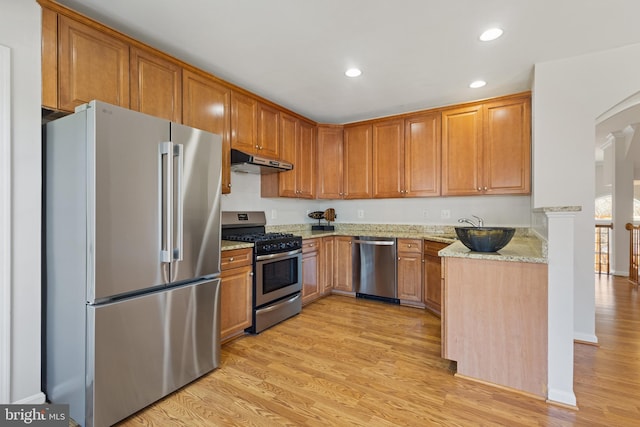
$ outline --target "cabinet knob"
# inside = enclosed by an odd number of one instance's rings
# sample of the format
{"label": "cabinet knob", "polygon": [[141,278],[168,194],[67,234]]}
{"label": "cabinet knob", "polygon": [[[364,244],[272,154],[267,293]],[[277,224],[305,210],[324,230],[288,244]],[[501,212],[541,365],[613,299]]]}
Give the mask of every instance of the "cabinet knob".
{"label": "cabinet knob", "polygon": [[489,189],[486,187],[484,187],[484,191],[487,191]]}
{"label": "cabinet knob", "polygon": [[398,257],[398,261],[402,260],[400,259],[402,258]]}
{"label": "cabinet knob", "polygon": [[252,272],[250,272],[249,275],[252,276],[255,274]]}
{"label": "cabinet knob", "polygon": [[259,149],[259,146],[257,145],[254,146],[256,147],[254,148]]}
{"label": "cabinet knob", "polygon": [[408,248],[411,248],[413,246],[410,244],[408,244]]}
{"label": "cabinet knob", "polygon": [[259,146],[259,149],[262,150],[263,148],[263,146]]}
{"label": "cabinet knob", "polygon": [[477,187],[477,191],[482,191],[481,187]]}
{"label": "cabinet knob", "polygon": [[229,259],[229,262],[233,262],[234,260],[233,256],[232,258],[231,256]]}
{"label": "cabinet knob", "polygon": [[230,189],[232,185],[231,184],[230,182],[229,184],[227,184]]}

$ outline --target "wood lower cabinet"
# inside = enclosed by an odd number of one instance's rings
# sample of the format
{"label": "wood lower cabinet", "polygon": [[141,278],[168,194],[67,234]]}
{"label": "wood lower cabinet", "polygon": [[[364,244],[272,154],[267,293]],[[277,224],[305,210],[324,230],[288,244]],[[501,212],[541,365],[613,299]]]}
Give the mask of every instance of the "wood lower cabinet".
{"label": "wood lower cabinet", "polygon": [[231,90],[227,87],[210,78],[184,69],[183,76],[183,121],[185,125],[190,126],[214,133],[222,136],[222,193],[231,193],[230,159],[231,116],[230,111]]}
{"label": "wood lower cabinet", "polygon": [[129,44],[121,39],[59,14],[58,21],[58,85],[58,109],[73,112],[76,107],[95,99],[115,105],[129,108]]}
{"label": "wood lower cabinet", "polygon": [[130,70],[131,75],[130,88],[130,103],[131,109],[178,123],[182,123],[182,67],[178,64],[161,57],[149,51],[132,47],[131,51]]}
{"label": "wood lower cabinet", "polygon": [[322,262],[322,282],[321,291],[323,295],[330,294],[332,290],[334,281],[335,249],[335,237],[324,237],[322,240],[322,255],[323,253]]}
{"label": "wood lower cabinet", "polygon": [[447,246],[447,243],[443,243],[425,240],[424,243],[424,303],[427,309],[438,316],[441,316],[442,310],[442,304],[441,259],[438,255],[439,251]]}
{"label": "wood lower cabinet", "polygon": [[402,304],[415,305],[422,306],[423,298],[423,242],[419,239],[397,239],[397,246],[398,253],[397,274],[398,298]]}
{"label": "wood lower cabinet", "polygon": [[321,265],[322,254],[321,250],[322,246],[322,239],[305,239],[302,243],[302,301],[303,305],[307,304],[316,300],[322,295],[321,274],[322,274]]}
{"label": "wood lower cabinet", "polygon": [[442,195],[453,196],[493,194],[528,194],[530,190],[530,152],[531,148],[530,95],[499,98],[495,101],[448,109],[442,112]]}
{"label": "wood lower cabinet", "polygon": [[221,341],[224,342],[244,333],[244,330],[252,325],[252,282],[253,278],[252,261],[252,248],[222,251],[221,260],[220,323],[220,331]]}
{"label": "wood lower cabinet", "polygon": [[336,236],[335,239],[334,278],[333,288],[334,292],[341,293],[354,294],[352,275],[352,242],[353,238],[348,236]]}

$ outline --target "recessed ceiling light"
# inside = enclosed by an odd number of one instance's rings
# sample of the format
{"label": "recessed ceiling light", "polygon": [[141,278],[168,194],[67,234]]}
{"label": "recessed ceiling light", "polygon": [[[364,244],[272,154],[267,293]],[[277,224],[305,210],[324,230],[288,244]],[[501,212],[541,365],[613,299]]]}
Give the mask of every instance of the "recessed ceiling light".
{"label": "recessed ceiling light", "polygon": [[482,80],[478,80],[473,82],[468,86],[471,88],[478,88],[482,87],[486,85],[486,82]]}
{"label": "recessed ceiling light", "polygon": [[357,77],[361,75],[362,73],[362,71],[360,69],[356,68],[350,68],[345,71],[345,75],[349,77]]}
{"label": "recessed ceiling light", "polygon": [[480,35],[479,39],[482,41],[490,41],[494,40],[498,38],[503,34],[503,30],[499,28],[492,28],[485,31]]}

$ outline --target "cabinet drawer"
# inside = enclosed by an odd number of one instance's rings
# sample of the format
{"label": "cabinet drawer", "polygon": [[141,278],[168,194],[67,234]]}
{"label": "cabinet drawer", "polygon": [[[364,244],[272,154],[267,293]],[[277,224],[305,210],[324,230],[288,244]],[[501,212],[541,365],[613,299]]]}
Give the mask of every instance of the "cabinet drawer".
{"label": "cabinet drawer", "polygon": [[418,239],[398,239],[398,252],[411,253],[417,253],[421,254],[423,249],[422,248],[422,240]]}
{"label": "cabinet drawer", "polygon": [[244,249],[238,249],[226,251],[222,251],[221,256],[221,270],[226,270],[252,264],[252,258],[253,256],[251,247]]}
{"label": "cabinet drawer", "polygon": [[304,239],[302,243],[302,251],[303,253],[307,253],[311,252],[318,251],[321,240],[319,239]]}
{"label": "cabinet drawer", "polygon": [[424,255],[438,256],[438,252],[442,249],[450,245],[448,243],[444,243],[426,240],[424,242]]}

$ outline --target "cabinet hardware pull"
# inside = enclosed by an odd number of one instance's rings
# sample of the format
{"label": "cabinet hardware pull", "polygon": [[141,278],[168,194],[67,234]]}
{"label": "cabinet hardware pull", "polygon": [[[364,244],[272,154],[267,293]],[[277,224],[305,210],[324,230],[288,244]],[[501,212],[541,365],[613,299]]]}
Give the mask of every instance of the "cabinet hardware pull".
{"label": "cabinet hardware pull", "polygon": [[229,262],[233,262],[234,260],[234,259],[232,256],[230,259],[229,257]]}

